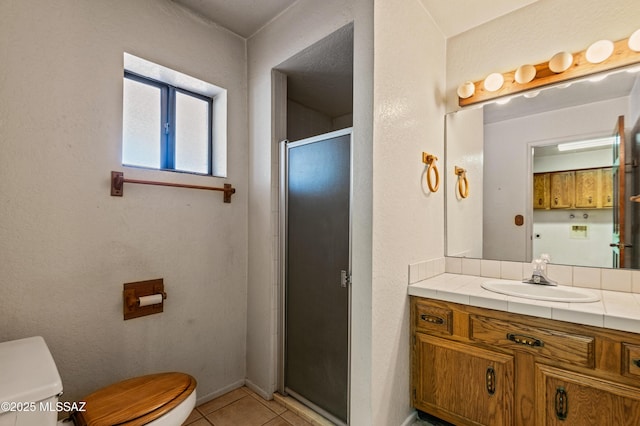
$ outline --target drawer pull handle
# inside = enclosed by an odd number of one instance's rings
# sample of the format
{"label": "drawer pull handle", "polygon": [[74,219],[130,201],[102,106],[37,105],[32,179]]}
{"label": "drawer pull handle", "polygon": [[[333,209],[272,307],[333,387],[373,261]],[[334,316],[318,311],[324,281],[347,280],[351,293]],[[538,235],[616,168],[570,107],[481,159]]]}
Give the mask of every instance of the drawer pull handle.
{"label": "drawer pull handle", "polygon": [[635,366],[640,367],[640,359],[636,359],[632,360],[632,362]]}
{"label": "drawer pull handle", "polygon": [[507,339],[515,343],[533,347],[540,347],[544,346],[543,341],[532,337],[521,335],[517,335],[513,333],[508,333],[506,336]]}
{"label": "drawer pull handle", "polygon": [[562,421],[567,419],[568,411],[568,396],[564,388],[560,386],[557,388],[555,398],[555,409],[557,418]]}
{"label": "drawer pull handle", "polygon": [[440,325],[445,323],[445,321],[443,318],[435,316],[425,314],[421,314],[423,315],[420,315],[421,320],[431,323],[436,324],[440,324]]}
{"label": "drawer pull handle", "polygon": [[493,367],[489,366],[486,371],[486,389],[489,395],[494,395],[496,390],[495,377],[495,371]]}

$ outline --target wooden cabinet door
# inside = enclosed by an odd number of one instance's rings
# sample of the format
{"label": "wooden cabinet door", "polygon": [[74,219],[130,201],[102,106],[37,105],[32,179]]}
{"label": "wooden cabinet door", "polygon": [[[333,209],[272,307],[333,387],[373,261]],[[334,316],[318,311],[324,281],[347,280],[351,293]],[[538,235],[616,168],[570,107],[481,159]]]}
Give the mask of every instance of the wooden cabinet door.
{"label": "wooden cabinet door", "polygon": [[602,207],[613,207],[613,176],[611,168],[601,169],[600,192],[601,202]]}
{"label": "wooden cabinet door", "polygon": [[494,425],[505,426],[513,424],[514,364],[512,356],[473,347],[416,332],[416,341],[414,351],[414,406],[431,414],[458,425]]}
{"label": "wooden cabinet door", "polygon": [[579,170],[575,171],[575,208],[594,208],[599,207],[599,197],[600,169],[593,169],[591,170]]}
{"label": "wooden cabinet door", "polygon": [[636,426],[640,424],[640,389],[543,365],[536,364],[536,425],[541,426],[574,426],[597,425]]}
{"label": "wooden cabinet door", "polygon": [[550,209],[550,173],[535,173],[534,176],[533,206],[534,209]]}
{"label": "wooden cabinet door", "polygon": [[572,170],[568,172],[555,172],[550,174],[551,208],[553,209],[572,208],[574,205],[575,190],[574,179],[575,174]]}

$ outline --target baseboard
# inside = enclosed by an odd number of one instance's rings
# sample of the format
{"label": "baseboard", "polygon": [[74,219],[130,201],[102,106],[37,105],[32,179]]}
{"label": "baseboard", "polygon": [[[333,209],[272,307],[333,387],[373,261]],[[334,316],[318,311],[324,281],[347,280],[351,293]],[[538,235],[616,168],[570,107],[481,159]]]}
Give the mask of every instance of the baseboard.
{"label": "baseboard", "polygon": [[273,393],[270,393],[266,392],[248,379],[245,379],[244,383],[247,387],[266,400],[272,400],[273,398]]}
{"label": "baseboard", "polygon": [[415,422],[418,417],[416,410],[415,412],[414,410],[401,425],[402,426],[409,426],[413,424],[413,422]]}
{"label": "baseboard", "polygon": [[225,394],[231,391],[241,387],[245,385],[245,380],[240,380],[235,382],[220,389],[205,395],[199,395],[197,387],[196,389],[197,397],[196,402],[196,406],[198,406]]}

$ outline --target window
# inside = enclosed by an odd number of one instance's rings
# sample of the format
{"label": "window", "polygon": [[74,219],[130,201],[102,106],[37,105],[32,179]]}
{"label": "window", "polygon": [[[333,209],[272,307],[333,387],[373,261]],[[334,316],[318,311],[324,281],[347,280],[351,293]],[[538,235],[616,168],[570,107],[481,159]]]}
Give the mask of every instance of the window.
{"label": "window", "polygon": [[208,175],[226,176],[226,91],[210,84],[125,53],[125,67],[123,85],[123,127],[122,160],[123,165],[185,172]]}

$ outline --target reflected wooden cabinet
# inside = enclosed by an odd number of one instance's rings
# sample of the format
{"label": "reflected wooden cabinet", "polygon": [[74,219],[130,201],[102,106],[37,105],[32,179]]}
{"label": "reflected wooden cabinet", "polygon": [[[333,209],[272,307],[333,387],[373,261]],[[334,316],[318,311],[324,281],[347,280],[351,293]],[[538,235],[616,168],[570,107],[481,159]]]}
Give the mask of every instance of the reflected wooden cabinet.
{"label": "reflected wooden cabinet", "polygon": [[604,208],[612,207],[613,201],[613,182],[610,167],[601,169],[589,169],[542,173],[534,173],[533,204],[533,209],[569,209],[576,208],[581,209]]}
{"label": "reflected wooden cabinet", "polygon": [[613,207],[613,173],[611,168],[601,169],[601,178],[600,182],[601,192],[601,200],[600,200],[602,208],[608,208]]}
{"label": "reflected wooden cabinet", "polygon": [[579,170],[575,172],[575,208],[594,208],[598,207],[600,184],[599,186],[601,172],[598,168],[591,170]]}
{"label": "reflected wooden cabinet", "polygon": [[640,425],[640,334],[630,333],[499,311],[411,296],[412,405],[417,409],[457,425],[543,426],[548,425],[578,426],[594,424],[603,425]]}
{"label": "reflected wooden cabinet", "polygon": [[538,173],[534,175],[534,184],[533,209],[550,209],[550,184],[549,173]]}
{"label": "reflected wooden cabinet", "polygon": [[551,209],[565,209],[574,207],[575,189],[575,183],[574,181],[575,175],[573,171],[566,172],[555,172],[550,174],[550,197],[551,195],[550,205]]}

